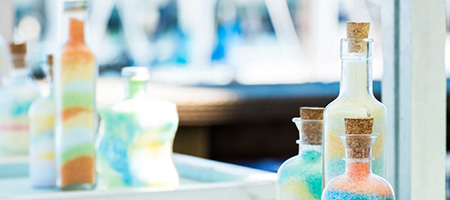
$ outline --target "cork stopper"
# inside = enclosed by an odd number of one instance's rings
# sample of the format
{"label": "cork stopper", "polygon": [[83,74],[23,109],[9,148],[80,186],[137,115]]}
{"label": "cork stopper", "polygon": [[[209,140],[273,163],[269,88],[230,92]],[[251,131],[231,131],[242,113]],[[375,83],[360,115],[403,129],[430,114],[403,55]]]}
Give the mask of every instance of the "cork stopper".
{"label": "cork stopper", "polygon": [[318,107],[300,107],[300,116],[302,120],[302,124],[300,134],[301,142],[304,143],[314,145],[318,145],[322,144],[323,124],[323,114],[324,108]]}
{"label": "cork stopper", "polygon": [[347,38],[368,38],[370,23],[366,22],[346,22],[347,36]]}
{"label": "cork stopper", "polygon": [[52,54],[48,54],[47,57],[47,63],[51,68],[53,65],[53,61],[54,63],[53,56]]}
{"label": "cork stopper", "polygon": [[373,118],[345,118],[345,134],[346,152],[347,158],[354,158],[359,159],[370,158],[371,146],[374,139],[372,136]]}
{"label": "cork stopper", "polygon": [[363,118],[345,118],[345,134],[372,134],[373,122],[373,118],[361,117]]}
{"label": "cork stopper", "polygon": [[300,115],[302,119],[311,120],[323,120],[323,114],[324,108],[318,107],[300,107]]}
{"label": "cork stopper", "polygon": [[26,43],[17,44],[13,43],[10,44],[10,49],[12,57],[13,64],[16,69],[23,68],[25,68],[26,64],[26,60],[25,56],[27,52],[27,47]]}
{"label": "cork stopper", "polygon": [[[370,23],[366,22],[348,22],[346,23],[347,33],[347,38],[356,39],[364,39],[368,38],[369,31],[370,27]],[[367,52],[367,42],[363,40],[354,40],[350,42],[349,43],[349,52],[352,53],[363,53]]]}
{"label": "cork stopper", "polygon": [[51,79],[53,78],[53,65],[54,59],[53,61],[53,56],[54,55],[51,54],[47,55],[47,60],[48,70],[48,74]]}
{"label": "cork stopper", "polygon": [[27,52],[27,47],[26,43],[17,44],[13,43],[12,44],[11,42],[10,47],[11,54],[26,54]]}

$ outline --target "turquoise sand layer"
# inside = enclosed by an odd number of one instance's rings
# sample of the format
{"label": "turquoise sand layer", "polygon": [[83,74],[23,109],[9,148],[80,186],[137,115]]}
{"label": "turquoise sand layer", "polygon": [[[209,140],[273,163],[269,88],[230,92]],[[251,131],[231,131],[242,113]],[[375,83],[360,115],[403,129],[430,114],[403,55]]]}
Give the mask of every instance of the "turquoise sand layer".
{"label": "turquoise sand layer", "polygon": [[329,191],[324,194],[322,200],[394,200],[394,197],[390,196],[391,197],[381,197],[376,194],[358,194],[352,193],[345,191]]}

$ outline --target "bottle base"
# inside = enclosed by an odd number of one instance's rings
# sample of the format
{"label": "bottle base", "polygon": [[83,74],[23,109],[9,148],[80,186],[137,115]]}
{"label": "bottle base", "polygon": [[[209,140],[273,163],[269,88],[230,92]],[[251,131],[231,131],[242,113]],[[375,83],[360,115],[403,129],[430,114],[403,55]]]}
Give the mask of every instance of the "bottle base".
{"label": "bottle base", "polygon": [[94,184],[70,184],[72,185],[68,185],[63,187],[59,187],[61,190],[66,191],[83,190],[92,190],[96,187],[95,186]]}

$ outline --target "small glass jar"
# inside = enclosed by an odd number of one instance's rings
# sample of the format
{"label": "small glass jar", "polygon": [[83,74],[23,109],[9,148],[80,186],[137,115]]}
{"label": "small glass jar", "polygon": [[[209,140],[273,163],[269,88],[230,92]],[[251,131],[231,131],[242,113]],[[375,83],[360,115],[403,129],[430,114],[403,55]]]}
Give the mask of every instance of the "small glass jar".
{"label": "small glass jar", "polygon": [[372,147],[379,134],[375,133],[371,134],[338,134],[344,144],[345,150],[345,173],[330,181],[324,189],[323,192],[322,200],[339,200],[343,199],[348,200],[394,200],[395,198],[394,192],[391,186],[384,178],[372,173],[372,168],[371,163],[373,159],[371,156]]}
{"label": "small glass jar", "polygon": [[300,134],[300,140],[296,140],[299,145],[299,154],[289,159],[282,164],[278,171],[277,188],[276,187],[277,195],[277,200],[293,200],[304,199],[319,200],[321,195],[322,187],[322,147],[321,143],[322,139],[323,124],[323,120],[304,120],[297,117],[292,120],[296,125]]}
{"label": "small glass jar", "polygon": [[96,145],[97,169],[100,187],[104,189],[146,186],[157,186],[174,187],[179,185],[179,178],[172,159],[172,148],[173,142],[178,125],[178,116],[175,104],[167,101],[149,98],[147,98],[146,91],[149,75],[148,69],[144,67],[127,67],[122,70],[122,75],[125,80],[127,96],[125,100],[114,104],[99,108],[101,120],[98,139]]}

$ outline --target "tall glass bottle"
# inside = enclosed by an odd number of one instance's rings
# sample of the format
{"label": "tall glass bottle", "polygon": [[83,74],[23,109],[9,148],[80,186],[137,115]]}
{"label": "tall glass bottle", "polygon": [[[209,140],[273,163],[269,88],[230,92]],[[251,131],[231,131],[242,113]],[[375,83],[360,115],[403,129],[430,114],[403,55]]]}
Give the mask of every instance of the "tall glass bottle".
{"label": "tall glass bottle", "polygon": [[300,134],[300,140],[297,141],[299,145],[299,154],[284,162],[278,171],[277,185],[276,186],[277,200],[302,200],[306,199],[313,200],[319,200],[321,196],[322,186],[322,149],[323,115],[323,108],[300,107],[300,114],[301,118],[293,118],[293,121],[296,125]]}
{"label": "tall glass bottle", "polygon": [[10,44],[12,61],[14,68],[11,72],[11,76],[0,91],[0,156],[23,155],[28,155],[29,137],[29,127],[28,110],[32,102],[40,96],[39,88],[30,78],[30,72],[26,64],[26,56],[27,44]]}
{"label": "tall glass bottle", "polygon": [[94,56],[92,52],[85,42],[84,35],[84,28],[87,15],[87,2],[83,0],[64,1],[64,11],[63,15],[65,25],[63,37],[67,34],[67,38],[64,43],[55,63],[55,102],[56,108],[55,121],[56,147],[55,152],[57,167],[57,186],[64,190],[92,189],[94,185],[94,143],[97,124],[97,120],[95,98],[95,92],[97,69]]}
{"label": "tall glass bottle", "polygon": [[29,166],[30,177],[32,186],[37,187],[51,187],[56,185],[56,169],[54,157],[54,149],[55,145],[54,132],[54,120],[55,107],[53,93],[52,72],[53,74],[53,55],[48,55],[47,66],[43,69],[46,73],[46,77],[49,88],[49,95],[38,99],[33,102],[29,109],[30,129],[30,140],[29,155],[30,159]]}
{"label": "tall glass bottle", "polygon": [[125,100],[120,102],[99,108],[101,120],[96,148],[97,162],[97,169],[99,176],[100,188],[117,188],[137,186],[157,186],[174,187],[178,185],[179,181],[178,175],[172,160],[172,148],[173,142],[178,125],[178,116],[175,104],[167,101],[150,98],[146,97],[146,88],[149,78],[149,73],[146,67],[127,67],[122,69],[122,75],[126,82],[126,90],[127,96]]}
{"label": "tall glass bottle", "polygon": [[334,178],[345,172],[345,163],[342,159],[344,156],[345,151],[337,134],[344,133],[344,117],[374,117],[374,131],[380,135],[374,144],[373,149],[373,156],[375,159],[372,166],[373,173],[383,177],[385,169],[384,143],[386,123],[386,107],[374,97],[372,90],[372,61],[373,39],[367,39],[369,28],[369,23],[361,23],[347,22],[347,38],[341,40],[341,47],[342,71],[339,96],[325,108],[324,114],[325,128],[323,141],[324,149],[324,183],[326,184]]}
{"label": "tall glass bottle", "polygon": [[379,176],[372,173],[371,164],[373,159],[371,156],[371,148],[379,134],[372,132],[373,118],[345,118],[345,134],[338,134],[344,144],[345,148],[345,173],[330,181],[326,186],[323,192],[322,200],[339,200],[343,199],[348,200],[394,200],[395,198],[394,192],[391,186],[386,180]]}

